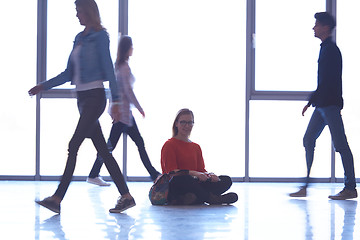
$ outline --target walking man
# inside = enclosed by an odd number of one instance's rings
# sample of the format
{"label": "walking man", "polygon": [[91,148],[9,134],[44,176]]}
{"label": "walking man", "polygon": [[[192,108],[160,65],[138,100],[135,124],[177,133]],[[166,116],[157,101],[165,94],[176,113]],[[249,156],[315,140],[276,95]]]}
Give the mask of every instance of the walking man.
{"label": "walking man", "polygon": [[318,70],[317,89],[311,95],[308,103],[303,109],[302,116],[311,105],[316,108],[315,109],[309,123],[303,139],[306,154],[307,174],[305,184],[299,191],[290,194],[291,197],[305,197],[307,194],[307,188],[309,184],[309,178],[314,156],[314,150],[316,140],[320,135],[327,124],[331,134],[333,145],[336,151],[340,153],[344,170],[344,179],[345,185],[344,189],[337,194],[328,196],[332,200],[343,200],[357,197],[356,185],[353,156],[348,144],[341,115],[341,109],[343,108],[342,87],[342,58],[340,50],[333,41],[331,37],[332,32],[336,25],[335,20],[328,12],[320,12],[315,14],[316,23],[313,28],[315,37],[319,38],[322,41],[318,61]]}

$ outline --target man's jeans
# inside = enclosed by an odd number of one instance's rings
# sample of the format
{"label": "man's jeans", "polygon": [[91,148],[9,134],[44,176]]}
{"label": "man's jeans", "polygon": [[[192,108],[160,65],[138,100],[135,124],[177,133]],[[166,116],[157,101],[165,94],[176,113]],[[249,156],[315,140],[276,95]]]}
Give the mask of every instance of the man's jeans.
{"label": "man's jeans", "polygon": [[344,171],[345,188],[353,191],[356,187],[356,183],[354,169],[354,165],[353,156],[348,144],[345,133],[342,119],[340,111],[341,111],[340,107],[336,106],[330,106],[326,107],[316,107],[311,118],[304,136],[303,141],[306,153],[307,172],[306,183],[307,185],[309,182],[309,177],[311,168],[313,161],[315,144],[316,140],[320,135],[326,125],[328,125],[331,135],[333,144],[335,151],[340,153],[343,165]]}

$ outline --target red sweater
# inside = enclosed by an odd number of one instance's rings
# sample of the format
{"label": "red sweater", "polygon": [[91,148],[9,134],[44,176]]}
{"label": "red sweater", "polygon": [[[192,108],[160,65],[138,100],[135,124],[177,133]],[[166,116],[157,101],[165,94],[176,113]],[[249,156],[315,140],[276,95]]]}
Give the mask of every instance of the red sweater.
{"label": "red sweater", "polygon": [[201,147],[197,144],[192,142],[186,142],[179,140],[175,138],[170,138],[172,139],[167,140],[163,146],[161,152],[161,165],[163,173],[168,173],[176,169],[188,170],[192,170],[200,172],[206,172],[205,167],[204,161],[202,155]]}

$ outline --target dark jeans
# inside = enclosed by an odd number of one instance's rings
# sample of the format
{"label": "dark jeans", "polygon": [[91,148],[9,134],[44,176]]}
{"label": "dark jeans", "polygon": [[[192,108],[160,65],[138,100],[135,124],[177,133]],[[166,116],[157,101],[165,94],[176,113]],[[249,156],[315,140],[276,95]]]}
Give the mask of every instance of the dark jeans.
{"label": "dark jeans", "polygon": [[[121,122],[116,122],[118,123],[113,124],[107,144],[109,151],[112,152],[115,148],[119,140],[122,133],[127,133],[136,145],[142,162],[149,173],[152,179],[155,180],[160,173],[153,167],[150,161],[147,153],[145,149],[144,141],[138,129],[136,122],[134,118],[132,118],[133,124],[130,128],[125,124]],[[97,157],[90,173],[88,177],[93,178],[98,177],[103,163],[103,158],[97,153]]]}
{"label": "dark jeans", "polygon": [[121,195],[129,193],[129,190],[124,179],[124,178],[116,161],[108,150],[98,119],[104,111],[106,106],[106,98],[104,89],[99,88],[86,91],[81,91],[77,92],[77,99],[80,116],[76,129],[69,143],[68,153],[68,157],[65,169],[59,185],[54,195],[62,199],[63,199],[72,178],[76,163],[77,154],[80,146],[86,137],[91,139],[97,151],[103,158],[106,166]]}
{"label": "dark jeans", "polygon": [[218,196],[222,194],[228,190],[232,186],[232,181],[230,177],[222,175],[220,177],[219,175],[220,181],[216,182],[202,182],[196,179],[189,175],[184,175],[180,176],[176,176],[171,179],[169,187],[168,200],[170,202],[175,202],[187,193],[192,193],[196,195],[198,205],[208,201],[210,198],[210,194],[218,195]]}
{"label": "dark jeans", "polygon": [[306,156],[307,170],[306,185],[308,185],[310,172],[313,161],[314,155],[315,144],[316,140],[320,135],[326,125],[328,125],[331,134],[333,145],[336,151],[340,153],[343,165],[344,170],[345,188],[353,191],[356,187],[356,183],[354,169],[354,164],[353,157],[352,153],[348,144],[340,111],[340,107],[336,106],[330,106],[321,108],[317,107],[314,111],[309,123],[305,134],[303,140],[304,148],[305,146]]}

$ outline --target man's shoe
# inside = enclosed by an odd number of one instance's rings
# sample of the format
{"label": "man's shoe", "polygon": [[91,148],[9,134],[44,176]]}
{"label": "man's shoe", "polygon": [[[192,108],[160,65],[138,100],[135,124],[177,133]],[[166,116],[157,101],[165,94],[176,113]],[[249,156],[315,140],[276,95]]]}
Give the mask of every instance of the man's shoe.
{"label": "man's shoe", "polygon": [[238,199],[238,195],[236,193],[232,192],[228,193],[227,193],[220,196],[222,204],[230,204],[235,203]]}
{"label": "man's shoe", "polygon": [[100,177],[92,178],[88,177],[87,180],[88,183],[94,184],[100,186],[110,186],[111,184],[106,182],[99,176]]}
{"label": "man's shoe", "polygon": [[38,200],[34,201],[38,204],[42,206],[47,208],[52,211],[59,214],[60,212],[60,204],[58,203],[50,197],[48,197],[42,200],[43,201]]}
{"label": "man's shoe", "polygon": [[136,205],[136,204],[133,198],[132,199],[128,199],[123,197],[119,197],[118,201],[117,199],[117,203],[115,207],[115,208],[110,209],[109,212],[112,213],[120,213]]}
{"label": "man's shoe", "polygon": [[337,194],[333,195],[330,195],[329,198],[333,200],[344,200],[348,199],[357,198],[358,194],[357,196],[357,192],[356,188],[355,190],[350,190],[345,188]]}
{"label": "man's shoe", "polygon": [[291,193],[288,195],[291,197],[306,197],[307,195],[307,188],[305,187],[301,187],[297,192]]}

